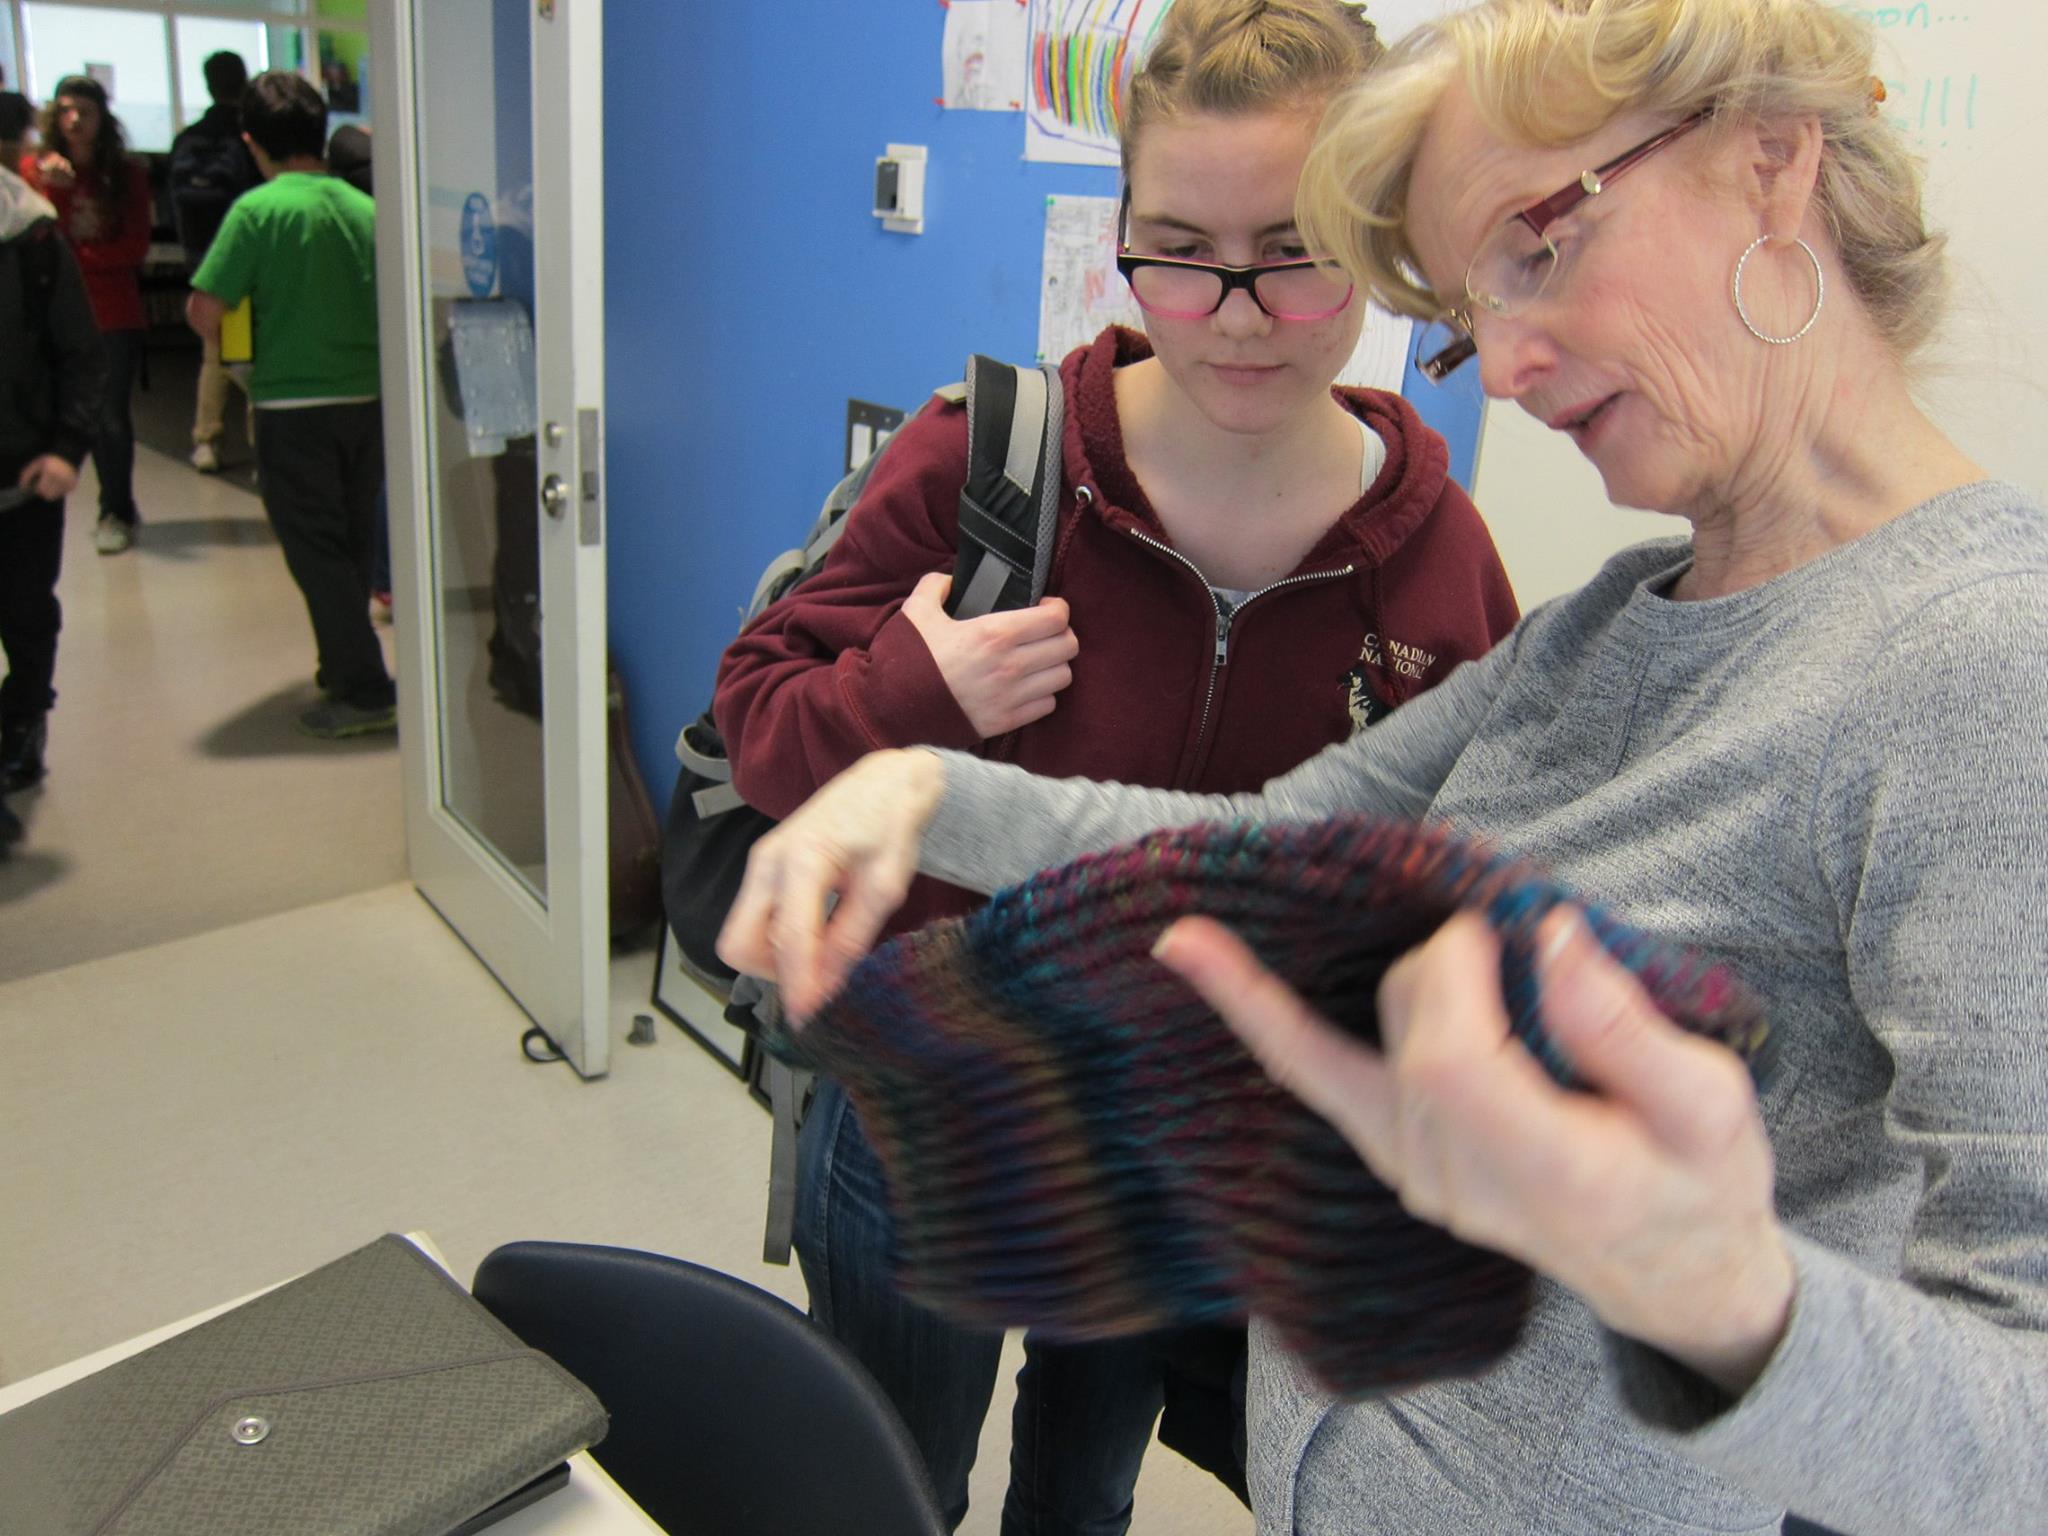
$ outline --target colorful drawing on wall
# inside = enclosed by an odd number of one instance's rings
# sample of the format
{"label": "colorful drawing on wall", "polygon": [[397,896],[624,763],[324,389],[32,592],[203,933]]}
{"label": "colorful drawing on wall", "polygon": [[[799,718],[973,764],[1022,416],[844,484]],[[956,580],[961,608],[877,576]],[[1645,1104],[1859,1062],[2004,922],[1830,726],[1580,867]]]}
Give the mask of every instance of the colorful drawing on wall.
{"label": "colorful drawing on wall", "polygon": [[1112,323],[1140,327],[1143,319],[1115,265],[1118,198],[1077,195],[1047,196],[1037,357],[1041,361],[1058,361],[1071,349],[1092,339],[1104,327]]}
{"label": "colorful drawing on wall", "polygon": [[1029,0],[1029,40],[1026,112],[1026,156],[1028,160],[1117,165],[1117,132],[1124,86],[1133,63],[1142,57],[1172,0]]}
{"label": "colorful drawing on wall", "polygon": [[1026,92],[1027,18],[1024,0],[952,0],[945,12],[943,51],[943,105],[951,110],[1022,111]]}

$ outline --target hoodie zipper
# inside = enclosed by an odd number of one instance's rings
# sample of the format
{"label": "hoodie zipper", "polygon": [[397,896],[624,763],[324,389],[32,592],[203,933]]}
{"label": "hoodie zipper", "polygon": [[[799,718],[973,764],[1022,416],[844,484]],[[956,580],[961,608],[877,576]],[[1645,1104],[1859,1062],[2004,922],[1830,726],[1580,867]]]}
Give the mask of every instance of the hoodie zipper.
{"label": "hoodie zipper", "polygon": [[1206,734],[1220,671],[1229,664],[1229,629],[1238,616],[1253,603],[1271,593],[1288,587],[1332,580],[1352,574],[1357,568],[1351,564],[1328,570],[1287,577],[1252,592],[1226,613],[1211,583],[1197,565],[1185,555],[1141,531],[1132,529],[1132,537],[1182,565],[1195,576],[1210,599],[1215,621],[1212,663],[1198,731],[1198,744],[1206,744]]}

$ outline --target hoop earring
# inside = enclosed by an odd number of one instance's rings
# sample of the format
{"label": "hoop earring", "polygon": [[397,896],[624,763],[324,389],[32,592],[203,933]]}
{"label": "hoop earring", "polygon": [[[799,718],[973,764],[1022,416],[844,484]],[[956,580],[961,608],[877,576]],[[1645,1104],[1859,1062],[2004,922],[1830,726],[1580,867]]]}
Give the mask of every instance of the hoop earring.
{"label": "hoop earring", "polygon": [[1734,271],[1732,286],[1734,303],[1741,321],[1753,336],[1766,343],[1781,346],[1797,342],[1811,329],[1821,313],[1825,297],[1824,275],[1816,254],[1804,240],[1794,237],[1794,241],[1805,254],[1812,266],[1816,285],[1816,294],[1813,308],[1803,325],[1790,335],[1774,336],[1761,331],[1747,313],[1742,291],[1743,270],[1750,256],[1773,237],[1765,235],[1752,242],[1739,259]]}

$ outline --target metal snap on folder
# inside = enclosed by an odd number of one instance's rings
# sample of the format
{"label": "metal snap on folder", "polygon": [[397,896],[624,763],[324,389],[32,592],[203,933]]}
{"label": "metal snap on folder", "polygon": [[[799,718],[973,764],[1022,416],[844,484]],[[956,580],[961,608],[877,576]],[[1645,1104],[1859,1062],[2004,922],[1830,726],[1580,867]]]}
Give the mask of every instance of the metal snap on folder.
{"label": "metal snap on folder", "polygon": [[503,1500],[508,1513],[556,1463],[603,1438],[608,1416],[590,1391],[552,1360],[525,1345],[410,1242],[393,1234],[0,1417],[0,1531],[50,1536],[435,1536],[478,1528],[478,1517]]}

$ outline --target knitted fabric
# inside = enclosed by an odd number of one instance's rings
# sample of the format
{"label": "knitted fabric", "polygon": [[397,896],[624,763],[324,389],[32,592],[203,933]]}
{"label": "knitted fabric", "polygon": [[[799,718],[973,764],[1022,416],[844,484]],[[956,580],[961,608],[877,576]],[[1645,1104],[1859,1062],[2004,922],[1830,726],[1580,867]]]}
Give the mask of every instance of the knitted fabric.
{"label": "knitted fabric", "polygon": [[[1375,992],[1384,970],[1461,908],[1483,911],[1503,939],[1503,985],[1515,1033],[1560,1083],[1572,1077],[1539,1022],[1533,934],[1543,915],[1570,896],[1527,866],[1432,827],[1347,816],[1310,824],[1213,824],[1156,834],[1002,890],[975,914],[935,924],[876,949],[802,1033],[767,1043],[842,1083],[889,1179],[897,1277],[909,1296],[964,1323],[1086,1339],[1260,1314],[1333,1393],[1356,1396],[1484,1370],[1515,1343],[1530,1304],[1532,1276],[1520,1262],[1467,1244],[1409,1215],[1327,1122],[1272,1083],[1219,1018],[1148,951],[1167,923],[1194,912],[1224,920],[1325,1018],[1376,1044]],[[1592,931],[1682,1027],[1719,1039],[1754,1063],[1767,1033],[1758,1010],[1727,971],[1586,908]]]}

